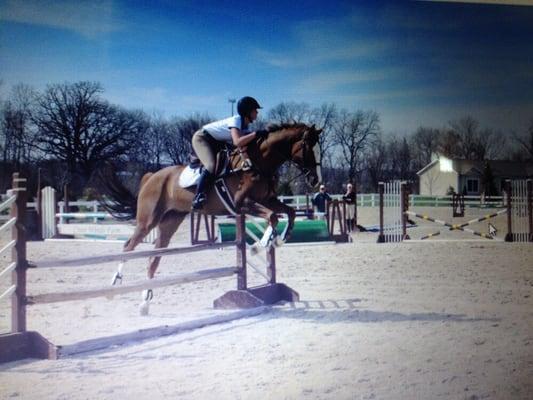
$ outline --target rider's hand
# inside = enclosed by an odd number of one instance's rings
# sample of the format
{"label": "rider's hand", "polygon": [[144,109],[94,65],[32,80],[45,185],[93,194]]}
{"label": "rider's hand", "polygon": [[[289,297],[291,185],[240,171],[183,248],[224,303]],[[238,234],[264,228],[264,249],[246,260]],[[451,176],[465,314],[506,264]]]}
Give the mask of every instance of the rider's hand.
{"label": "rider's hand", "polygon": [[262,138],[266,138],[268,135],[268,131],[266,130],[258,130],[254,133],[256,133],[256,137],[257,139]]}

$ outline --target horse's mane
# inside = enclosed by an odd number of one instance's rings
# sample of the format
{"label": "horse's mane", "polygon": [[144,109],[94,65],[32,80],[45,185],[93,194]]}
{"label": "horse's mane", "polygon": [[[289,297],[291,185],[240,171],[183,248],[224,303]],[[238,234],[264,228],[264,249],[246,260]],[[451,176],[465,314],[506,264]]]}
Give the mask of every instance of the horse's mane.
{"label": "horse's mane", "polygon": [[282,124],[269,124],[266,129],[268,133],[272,133],[280,131],[286,129],[307,128],[308,127],[306,124],[302,123],[284,123]]}

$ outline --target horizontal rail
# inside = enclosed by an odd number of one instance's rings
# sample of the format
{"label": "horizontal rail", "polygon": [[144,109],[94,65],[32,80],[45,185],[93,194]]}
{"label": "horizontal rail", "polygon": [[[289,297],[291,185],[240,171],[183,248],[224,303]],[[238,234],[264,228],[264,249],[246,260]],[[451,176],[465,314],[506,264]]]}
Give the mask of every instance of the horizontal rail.
{"label": "horizontal rail", "polygon": [[0,205],[0,212],[10,207],[16,200],[17,196],[15,195],[14,195],[10,197],[2,203]]}
{"label": "horizontal rail", "polygon": [[217,269],[203,270],[161,279],[153,279],[124,286],[117,286],[105,288],[72,292],[52,293],[42,294],[26,297],[26,304],[30,305],[60,302],[66,301],[79,300],[106,296],[115,295],[167,286],[224,277],[231,276],[237,272],[237,268],[233,267],[226,267]]}
{"label": "horizontal rail", "polygon": [[3,233],[1,232],[6,231],[14,225],[16,224],[17,218],[15,217],[13,217],[6,222],[0,226],[0,233]]}
{"label": "horizontal rail", "polygon": [[54,215],[58,218],[71,219],[91,219],[95,218],[100,219],[114,219],[113,215],[108,213],[100,212],[90,212],[84,213],[81,212],[77,213],[57,213]]}
{"label": "horizontal rail", "polygon": [[0,272],[0,279],[1,279],[6,275],[13,271],[16,267],[16,263],[14,262],[10,264],[10,265]]}
{"label": "horizontal rail", "polygon": [[5,252],[9,250],[15,246],[16,244],[16,240],[12,240],[6,245],[2,248],[0,250],[0,256]]}
{"label": "horizontal rail", "polygon": [[5,291],[1,294],[0,295],[0,300],[11,295],[15,292],[16,288],[16,285],[12,285]]}
{"label": "horizontal rail", "polygon": [[133,259],[164,256],[169,255],[192,253],[207,250],[235,246],[235,242],[204,244],[190,247],[166,248],[118,253],[106,255],[71,259],[64,259],[36,262],[32,262],[32,267],[39,268],[62,267],[84,266],[91,264],[99,264],[116,261],[124,261]]}

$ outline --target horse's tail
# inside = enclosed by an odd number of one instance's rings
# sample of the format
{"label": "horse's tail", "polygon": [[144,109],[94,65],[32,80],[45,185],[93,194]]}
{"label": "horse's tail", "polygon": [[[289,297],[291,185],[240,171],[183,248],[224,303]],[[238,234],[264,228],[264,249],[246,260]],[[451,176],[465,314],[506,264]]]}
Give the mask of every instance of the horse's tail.
{"label": "horse's tail", "polygon": [[[107,170],[101,169],[99,173],[100,186],[104,192],[99,194],[99,198],[100,202],[106,211],[110,213],[116,219],[125,221],[135,219],[137,212],[137,199],[138,195],[126,187],[118,178],[114,170]],[[141,187],[152,174],[152,173],[146,173],[141,180]]]}

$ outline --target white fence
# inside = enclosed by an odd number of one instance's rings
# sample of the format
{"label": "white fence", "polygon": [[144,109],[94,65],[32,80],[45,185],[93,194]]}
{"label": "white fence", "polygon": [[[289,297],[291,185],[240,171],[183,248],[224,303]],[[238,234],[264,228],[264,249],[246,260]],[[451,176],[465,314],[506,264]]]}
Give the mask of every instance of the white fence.
{"label": "white fence", "polygon": [[[93,239],[108,239],[127,240],[134,232],[135,226],[127,222],[114,221],[111,214],[104,212],[100,212],[101,206],[98,202],[70,202],[68,206],[87,207],[93,210],[90,212],[65,213],[65,202],[56,203],[56,198],[55,189],[47,187],[41,190],[42,230],[42,238],[45,239],[56,237],[58,235],[68,235],[76,238]],[[144,242],[153,243],[156,238],[156,231],[154,228],[144,240]]]}

